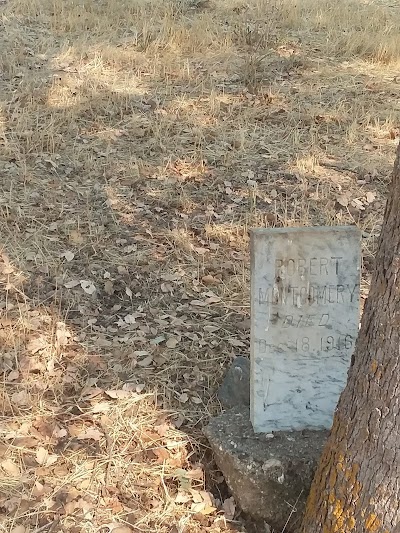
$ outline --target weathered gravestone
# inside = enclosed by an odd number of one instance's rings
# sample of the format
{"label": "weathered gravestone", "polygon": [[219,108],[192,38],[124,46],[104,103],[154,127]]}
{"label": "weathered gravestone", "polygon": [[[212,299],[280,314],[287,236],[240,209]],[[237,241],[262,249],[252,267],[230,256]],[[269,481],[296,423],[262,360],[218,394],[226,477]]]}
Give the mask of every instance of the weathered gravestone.
{"label": "weathered gravestone", "polygon": [[331,427],[334,411],[347,379],[347,373],[359,328],[360,231],[355,227],[321,227],[313,228],[257,229],[251,232],[251,275],[252,279],[251,296],[251,421],[256,432],[268,432],[280,430],[327,429]]}
{"label": "weathered gravestone", "polygon": [[205,431],[217,462],[239,506],[252,517],[265,521],[276,531],[295,533],[299,531],[307,497],[316,466],[333,419],[334,410],[347,378],[347,373],[358,332],[359,320],[360,236],[356,227],[258,229],[251,232],[251,373],[250,396],[251,424],[244,387],[248,387],[243,370],[246,366],[243,358],[235,360],[220,391],[221,402],[237,406],[211,420]]}

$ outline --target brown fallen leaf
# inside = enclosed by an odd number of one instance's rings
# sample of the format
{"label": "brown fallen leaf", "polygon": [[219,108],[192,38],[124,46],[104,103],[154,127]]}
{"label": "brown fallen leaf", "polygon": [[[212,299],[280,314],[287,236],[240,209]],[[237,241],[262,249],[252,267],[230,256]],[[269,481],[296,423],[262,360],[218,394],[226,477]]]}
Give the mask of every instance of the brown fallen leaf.
{"label": "brown fallen leaf", "polygon": [[187,492],[181,489],[179,489],[178,493],[175,499],[175,503],[187,503],[191,498],[187,493]]}
{"label": "brown fallen leaf", "polygon": [[41,336],[30,340],[27,346],[27,350],[32,354],[34,354],[41,350],[45,349],[48,345],[47,339],[43,336]]}
{"label": "brown fallen leaf", "polygon": [[184,415],[181,413],[180,413],[173,419],[171,421],[173,425],[176,429],[178,429],[182,426],[186,419]]}
{"label": "brown fallen leaf", "polygon": [[102,388],[96,387],[86,386],[82,389],[81,394],[82,401],[83,400],[87,401],[90,399],[94,398],[98,396],[104,392]]}
{"label": "brown fallen leaf", "polygon": [[[112,342],[101,335],[100,334],[96,341],[96,344],[101,347],[108,347],[112,346]],[[91,359],[93,363],[93,356]]]}
{"label": "brown fallen leaf", "polygon": [[203,330],[209,333],[212,333],[220,330],[220,328],[219,326],[207,325],[203,327]]}
{"label": "brown fallen leaf", "polygon": [[31,429],[31,433],[32,435],[35,428],[37,431],[36,435],[41,437],[48,441],[53,439],[56,426],[54,421],[50,421],[45,418],[38,417],[35,421],[33,426]]}
{"label": "brown fallen leaf", "polygon": [[[268,223],[272,225],[276,225],[278,223],[279,217],[274,213],[266,213],[265,218]],[[310,197],[312,198],[311,194]]]}
{"label": "brown fallen leaf", "polygon": [[58,345],[63,346],[64,346],[68,343],[68,339],[72,338],[72,334],[68,329],[65,323],[61,321],[59,321],[58,323],[57,321],[56,332],[56,337]]}
{"label": "brown fallen leaf", "polygon": [[128,287],[126,287],[125,290],[126,295],[130,298],[132,298],[133,294],[132,290]]}
{"label": "brown fallen leaf", "polygon": [[[66,490],[59,493],[60,497],[60,499],[65,501],[68,502],[75,500],[79,498],[80,494],[79,490],[75,487],[71,487],[67,489]],[[57,494],[56,499],[58,499],[57,496],[58,496]]]}
{"label": "brown fallen leaf", "polygon": [[7,499],[3,500],[2,501],[2,507],[9,513],[13,513],[18,509],[19,512],[21,508],[21,504],[24,503],[24,510],[23,512],[27,509],[26,504],[27,500],[21,500],[21,497],[17,496],[13,496]]}
{"label": "brown fallen leaf", "polygon": [[74,513],[75,509],[79,507],[78,502],[77,502],[73,500],[64,504],[63,509],[66,516],[70,515]]}
{"label": "brown fallen leaf", "polygon": [[17,370],[13,370],[8,374],[7,379],[8,383],[9,382],[17,380],[19,377],[19,371]]}
{"label": "brown fallen leaf", "polygon": [[236,510],[236,505],[233,497],[229,497],[231,498],[228,498],[223,502],[222,509],[224,512],[226,519],[231,520],[234,518]]}
{"label": "brown fallen leaf", "polygon": [[187,393],[183,393],[179,396],[178,401],[182,403],[186,403],[189,399],[189,397]]}
{"label": "brown fallen leaf", "polygon": [[214,506],[214,498],[212,494],[210,492],[206,491],[202,490],[204,491],[200,491],[200,493],[202,497],[206,504],[210,506]]}
{"label": "brown fallen leaf", "polygon": [[69,475],[70,473],[69,467],[68,466],[64,464],[62,465],[57,465],[57,463],[53,470],[53,474],[57,477],[61,479],[62,479]]}
{"label": "brown fallen leaf", "polygon": [[193,468],[193,469],[185,471],[187,476],[191,479],[201,481],[203,481],[204,475],[203,469],[201,468]]}
{"label": "brown fallen leaf", "polygon": [[96,288],[94,284],[89,280],[80,280],[80,285],[86,294],[92,295],[96,292]]}
{"label": "brown fallen leaf", "polygon": [[111,390],[105,391],[106,395],[113,399],[125,399],[130,398],[134,395],[132,391],[130,390],[116,389],[118,390]]}
{"label": "brown fallen leaf", "polygon": [[101,402],[98,402],[93,404],[92,411],[94,413],[102,413],[107,412],[109,411],[111,406],[109,402],[105,401]]}
{"label": "brown fallen leaf", "polygon": [[373,191],[368,191],[366,195],[366,199],[368,203],[373,203],[376,197],[376,193],[372,192]]}
{"label": "brown fallen leaf", "polygon": [[115,291],[114,286],[112,281],[108,280],[104,283],[104,290],[106,293],[106,294],[110,295],[110,296],[114,294]]}
{"label": "brown fallen leaf", "polygon": [[204,509],[206,505],[205,502],[201,501],[203,502],[193,503],[192,503],[191,507],[191,511],[195,513],[201,513]]}
{"label": "brown fallen leaf", "polygon": [[65,283],[64,286],[66,288],[70,289],[75,287],[79,285],[80,283],[80,281],[78,280],[72,280],[70,281]]}
{"label": "brown fallen leaf", "polygon": [[127,314],[124,318],[124,322],[127,324],[135,324],[136,322],[136,317],[132,314]]}
{"label": "brown fallen leaf", "polygon": [[67,262],[71,262],[74,259],[75,255],[72,251],[68,250],[62,254],[62,258],[63,257],[65,258]]}
{"label": "brown fallen leaf", "polygon": [[103,432],[102,432],[96,428],[88,428],[83,430],[83,431],[76,435],[77,440],[84,440],[86,439],[91,440],[98,441],[104,436]]}
{"label": "brown fallen leaf", "polygon": [[216,285],[221,283],[221,280],[218,279],[211,275],[206,275],[202,277],[202,280],[203,284],[208,285]]}
{"label": "brown fallen leaf", "polygon": [[102,528],[108,528],[109,532],[110,533],[133,533],[133,530],[128,526],[113,522],[113,523],[106,524],[102,525]]}
{"label": "brown fallen leaf", "polygon": [[164,437],[168,432],[171,427],[168,423],[165,422],[154,426],[155,431],[162,437]]}
{"label": "brown fallen leaf", "polygon": [[360,199],[356,198],[351,201],[351,206],[360,211],[362,211],[365,209],[364,205]]}
{"label": "brown fallen leaf", "polygon": [[197,300],[193,300],[189,303],[193,306],[203,307],[207,305],[205,301]]}
{"label": "brown fallen leaf", "polygon": [[213,499],[210,493],[206,491],[201,491],[190,488],[189,490],[192,496],[194,504],[197,506],[191,508],[196,512],[199,512],[204,515],[212,514],[217,510],[213,503]]}
{"label": "brown fallen leaf", "polygon": [[161,441],[160,440],[159,435],[156,433],[149,430],[145,431],[144,430],[141,434],[141,437],[144,443],[145,442],[149,442],[153,443]]}
{"label": "brown fallen leaf", "polygon": [[153,361],[153,357],[150,355],[139,361],[138,362],[138,366],[146,368],[144,367],[146,367],[150,366]]}
{"label": "brown fallen leaf", "polygon": [[11,397],[11,402],[12,404],[17,406],[24,407],[29,406],[31,402],[30,396],[26,391],[22,390],[23,391],[15,392]]}
{"label": "brown fallen leaf", "polygon": [[200,503],[204,501],[204,500],[200,492],[200,491],[190,488],[189,491],[192,496],[192,499],[194,503]]}
{"label": "brown fallen leaf", "polygon": [[17,525],[9,532],[12,533],[27,533],[27,529],[22,525]]}
{"label": "brown fallen leaf", "polygon": [[149,352],[145,350],[137,350],[133,352],[134,355],[139,357],[143,357],[149,355]]}
{"label": "brown fallen leaf", "polygon": [[88,488],[91,484],[91,478],[89,477],[85,479],[84,479],[77,484],[76,487],[76,488],[80,490],[84,490],[88,489]]}
{"label": "brown fallen leaf", "polygon": [[239,321],[236,321],[234,324],[237,329],[241,331],[243,331],[250,330],[251,324],[250,319],[243,319]]}
{"label": "brown fallen leaf", "polygon": [[82,509],[84,517],[85,517],[92,520],[93,516],[92,513],[94,506],[93,502],[88,501],[81,497],[78,501],[78,505],[80,509]]}
{"label": "brown fallen leaf", "polygon": [[203,255],[209,251],[207,248],[201,247],[195,247],[194,249],[199,255]]}
{"label": "brown fallen leaf", "polygon": [[45,367],[43,363],[36,357],[30,356],[28,357],[21,357],[19,363],[19,368],[22,373],[28,373],[32,372],[39,373],[43,371],[45,371]]}
{"label": "brown fallen leaf", "polygon": [[165,341],[165,337],[162,335],[160,335],[150,340],[150,344],[156,346]]}
{"label": "brown fallen leaf", "polygon": [[370,151],[374,150],[375,146],[375,145],[371,143],[368,143],[363,146],[363,150]]}
{"label": "brown fallen leaf", "polygon": [[70,243],[74,244],[75,245],[79,245],[83,244],[84,240],[84,238],[80,232],[76,230],[72,230],[70,233],[69,238]]}
{"label": "brown fallen leaf", "polygon": [[214,513],[218,510],[213,506],[211,506],[207,504],[205,504],[205,506],[201,512],[204,515],[209,515]]}
{"label": "brown fallen leaf", "polygon": [[0,328],[5,328],[14,324],[14,320],[10,319],[12,318],[2,317],[4,318],[0,318]]}
{"label": "brown fallen leaf", "polygon": [[179,339],[175,337],[172,337],[167,340],[166,345],[169,348],[175,348],[179,343]]}
{"label": "brown fallen leaf", "polygon": [[220,302],[221,300],[221,298],[215,295],[206,299],[205,302],[207,305],[211,305],[211,304]]}
{"label": "brown fallen leaf", "polygon": [[12,477],[16,477],[20,476],[21,472],[19,466],[10,459],[6,459],[0,463],[1,468],[3,469],[5,473]]}
{"label": "brown fallen leaf", "polygon": [[165,448],[161,447],[160,448],[156,448],[152,450],[153,452],[157,457],[157,463],[162,463],[170,458],[170,453]]}
{"label": "brown fallen leaf", "polygon": [[228,339],[228,343],[235,347],[243,347],[247,346],[243,342],[236,339]]}
{"label": "brown fallen leaf", "polygon": [[38,445],[38,441],[36,438],[32,437],[15,437],[17,438],[13,438],[13,447],[30,448],[34,448]]}
{"label": "brown fallen leaf", "polygon": [[32,490],[32,495],[36,498],[43,496],[45,493],[45,486],[38,481],[36,481],[34,486]]}
{"label": "brown fallen leaf", "polygon": [[48,467],[55,463],[58,459],[58,455],[53,454],[49,454],[48,450],[42,447],[39,447],[36,452],[36,459],[37,463],[41,466]]}
{"label": "brown fallen leaf", "polygon": [[340,194],[342,195],[338,195],[336,199],[337,203],[344,207],[347,207],[350,201],[350,198],[348,194]]}
{"label": "brown fallen leaf", "polygon": [[192,397],[191,398],[192,403],[197,404],[202,404],[203,402],[201,398],[194,396]]}
{"label": "brown fallen leaf", "polygon": [[172,293],[173,291],[173,286],[169,283],[162,283],[160,287],[161,287],[161,291],[164,293],[168,293],[168,292]]}

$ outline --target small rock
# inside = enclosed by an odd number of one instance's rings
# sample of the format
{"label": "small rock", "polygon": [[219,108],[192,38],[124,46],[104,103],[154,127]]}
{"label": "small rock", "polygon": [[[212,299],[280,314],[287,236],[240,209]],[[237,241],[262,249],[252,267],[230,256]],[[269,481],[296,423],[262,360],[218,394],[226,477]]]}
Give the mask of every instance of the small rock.
{"label": "small rock", "polygon": [[231,408],[237,406],[246,406],[250,405],[250,362],[247,357],[239,356],[234,359],[234,360],[225,377],[218,391],[218,397],[222,405],[226,408]]}
{"label": "small rock", "polygon": [[222,472],[235,500],[240,508],[254,519],[265,521],[275,531],[284,531],[288,533],[298,533],[304,512],[305,505],[316,467],[329,431],[310,431],[274,432],[274,437],[269,439],[263,434],[255,434],[251,425],[248,407],[236,407],[210,420],[204,432],[211,445],[217,465]]}

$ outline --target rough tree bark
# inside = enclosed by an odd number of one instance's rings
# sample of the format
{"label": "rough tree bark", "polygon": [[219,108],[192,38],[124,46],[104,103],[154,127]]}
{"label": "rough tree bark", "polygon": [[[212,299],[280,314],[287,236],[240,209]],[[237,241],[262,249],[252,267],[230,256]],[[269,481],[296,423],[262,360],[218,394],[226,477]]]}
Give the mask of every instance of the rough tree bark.
{"label": "rough tree bark", "polygon": [[356,347],[349,373],[347,385],[340,398],[335,415],[331,433],[324,451],[313,482],[302,527],[302,533],[400,533],[400,149],[399,145],[376,258],[376,265]]}

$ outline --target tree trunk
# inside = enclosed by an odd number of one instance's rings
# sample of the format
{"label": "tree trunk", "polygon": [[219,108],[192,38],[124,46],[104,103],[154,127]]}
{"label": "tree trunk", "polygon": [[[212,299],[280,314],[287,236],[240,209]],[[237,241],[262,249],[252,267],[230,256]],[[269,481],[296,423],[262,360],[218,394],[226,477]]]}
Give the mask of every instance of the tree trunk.
{"label": "tree trunk", "polygon": [[312,486],[302,527],[302,533],[400,533],[400,149],[399,145],[376,258],[376,264],[369,295],[362,319],[360,332],[349,372],[347,385],[340,398],[334,419],[331,433],[321,458]]}

